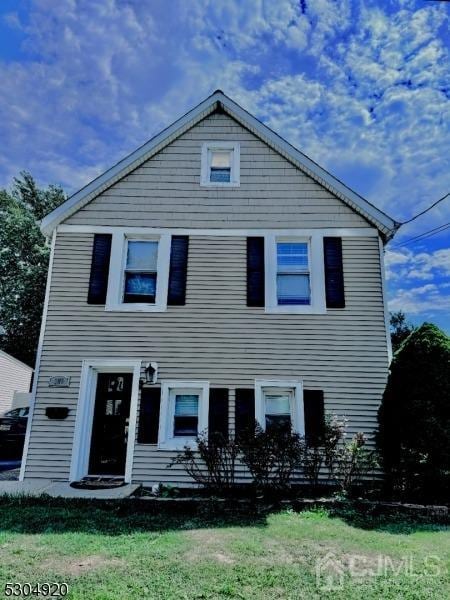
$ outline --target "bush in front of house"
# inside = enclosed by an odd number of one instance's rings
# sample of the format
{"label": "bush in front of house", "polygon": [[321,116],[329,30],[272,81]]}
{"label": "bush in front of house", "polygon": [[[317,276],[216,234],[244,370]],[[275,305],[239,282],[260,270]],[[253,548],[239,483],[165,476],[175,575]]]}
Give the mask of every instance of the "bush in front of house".
{"label": "bush in front of house", "polygon": [[231,489],[235,486],[236,461],[240,448],[234,439],[228,438],[219,433],[210,434],[206,431],[199,434],[196,441],[196,449],[194,450],[189,446],[185,446],[172,460],[168,466],[181,465],[189,476],[197,483],[215,492],[223,492]]}
{"label": "bush in front of house", "polygon": [[366,439],[364,433],[357,433],[350,441],[345,442],[347,420],[327,415],[323,431],[316,437],[305,442],[304,438],[290,428],[273,426],[264,430],[257,422],[237,439],[225,437],[219,434],[209,435],[203,431],[197,438],[196,450],[187,445],[177,453],[169,466],[181,465],[189,476],[197,483],[214,493],[227,494],[236,488],[236,466],[238,461],[247,468],[254,488],[266,493],[287,491],[292,485],[294,477],[303,476],[315,493],[319,490],[319,484],[331,484],[330,489],[337,487],[342,495],[348,496],[360,485],[364,478],[376,464],[374,452],[366,449]]}
{"label": "bush in front of house", "polygon": [[344,419],[340,419],[335,415],[326,415],[323,430],[313,437],[307,440],[302,465],[304,475],[314,491],[318,490],[321,477],[324,475],[323,470],[326,469],[326,478],[329,483],[332,479],[335,467],[338,449],[346,434],[347,421]]}
{"label": "bush in front of house", "polygon": [[435,325],[424,323],[421,327],[411,333],[396,353],[392,362],[387,385],[378,415],[379,427],[377,442],[386,476],[386,490],[398,497],[412,500],[427,501],[445,500],[450,484],[450,338]]}
{"label": "bush in front of house", "polygon": [[377,452],[366,447],[367,441],[364,432],[358,432],[347,442],[347,419],[340,418],[335,415],[326,415],[323,430],[318,437],[312,440],[306,445],[302,464],[303,474],[315,494],[320,488],[320,484],[324,483],[337,489],[340,495],[347,497],[352,495],[355,491],[360,489],[364,480],[378,465]]}
{"label": "bush in front of house", "polygon": [[355,488],[361,484],[367,476],[371,473],[379,466],[377,452],[366,448],[367,439],[364,433],[358,431],[350,441],[343,444],[337,447],[334,461],[333,476],[341,494],[345,496],[351,495]]}
{"label": "bush in front of house", "polygon": [[253,481],[257,488],[264,490],[282,490],[290,487],[295,470],[302,464],[305,448],[304,438],[289,428],[273,426],[265,430],[256,422],[255,427],[239,437],[239,446],[241,454],[241,460],[251,473]]}
{"label": "bush in front of house", "polygon": [[290,487],[294,471],[301,463],[304,452],[304,441],[301,436],[289,429],[272,427],[265,432],[256,421],[254,427],[251,427],[237,439],[219,434],[210,434],[203,432],[197,437],[195,450],[188,446],[179,451],[169,466],[181,465],[189,476],[197,483],[215,493],[226,493],[235,487],[237,457],[248,468],[255,488],[263,490],[282,490]]}

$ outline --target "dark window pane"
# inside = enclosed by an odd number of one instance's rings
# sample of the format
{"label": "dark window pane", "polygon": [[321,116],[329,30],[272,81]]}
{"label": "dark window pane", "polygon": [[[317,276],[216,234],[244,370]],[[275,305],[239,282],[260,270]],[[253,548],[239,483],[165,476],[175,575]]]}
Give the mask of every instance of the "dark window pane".
{"label": "dark window pane", "polygon": [[174,436],[177,437],[192,436],[196,436],[198,432],[198,416],[174,416]]}
{"label": "dark window pane", "polygon": [[210,181],[213,182],[230,182],[231,178],[231,169],[229,168],[216,168],[212,167],[211,170],[210,177]]}
{"label": "dark window pane", "polygon": [[282,415],[266,415],[266,430],[276,430],[285,431],[291,429],[291,420],[290,416]]}
{"label": "dark window pane", "polygon": [[141,273],[125,272],[125,283],[124,302],[133,303],[141,302],[148,303],[155,303],[156,285],[156,273]]}

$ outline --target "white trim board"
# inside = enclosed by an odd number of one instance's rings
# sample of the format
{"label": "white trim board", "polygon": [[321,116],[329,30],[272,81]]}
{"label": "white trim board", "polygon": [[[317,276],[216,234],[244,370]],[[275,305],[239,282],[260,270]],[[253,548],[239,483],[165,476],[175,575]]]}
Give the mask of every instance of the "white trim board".
{"label": "white trim board", "polygon": [[291,236],[306,237],[319,233],[324,236],[353,237],[379,237],[378,229],[372,227],[350,228],[307,228],[301,229],[297,228],[287,229],[266,228],[242,229],[237,228],[231,229],[209,228],[164,228],[142,227],[131,227],[88,225],[59,225],[57,229],[61,233],[117,233],[123,235],[133,235],[148,234],[161,235],[167,233],[174,235],[209,236],[262,236],[268,234]]}
{"label": "white trim board", "polygon": [[140,374],[141,370],[141,360],[109,359],[89,359],[83,360],[82,365],[79,395],[78,400],[70,472],[70,482],[78,481],[88,474],[89,457],[91,441],[97,377],[98,373],[117,372],[125,372],[133,374],[130,409],[126,461],[124,477],[126,483],[131,483],[134,454]]}
{"label": "white trim board", "polygon": [[35,374],[33,382],[31,398],[23,451],[19,477],[19,481],[23,481],[25,477],[31,431],[33,423],[37,389],[40,372],[40,367],[48,310],[53,264],[57,232],[55,229],[52,234],[51,248],[49,262],[42,319],[37,351],[35,369]]}
{"label": "white trim board", "polygon": [[223,110],[238,122],[332,193],[374,225],[387,239],[391,239],[400,225],[394,220],[356,193],[245,110],[218,89],[213,94],[171,125],[72,196],[42,220],[41,229],[45,235],[49,235],[55,227],[84,206],[99,194],[124,177],[189,129],[219,108]]}
{"label": "white trim board", "polygon": [[390,365],[393,355],[391,334],[390,333],[390,316],[387,301],[386,278],[385,271],[384,258],[384,254],[385,250],[381,239],[379,236],[379,245],[380,267],[381,282],[383,302],[384,313],[385,327],[385,331],[387,346],[388,364]]}

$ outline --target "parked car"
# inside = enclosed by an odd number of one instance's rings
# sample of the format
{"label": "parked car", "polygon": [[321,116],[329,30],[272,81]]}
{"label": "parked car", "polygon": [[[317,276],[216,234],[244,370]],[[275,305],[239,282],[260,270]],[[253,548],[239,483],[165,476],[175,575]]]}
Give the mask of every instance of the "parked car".
{"label": "parked car", "polygon": [[29,407],[23,407],[10,410],[0,415],[0,460],[5,459],[21,459],[25,437],[26,430],[29,411]]}

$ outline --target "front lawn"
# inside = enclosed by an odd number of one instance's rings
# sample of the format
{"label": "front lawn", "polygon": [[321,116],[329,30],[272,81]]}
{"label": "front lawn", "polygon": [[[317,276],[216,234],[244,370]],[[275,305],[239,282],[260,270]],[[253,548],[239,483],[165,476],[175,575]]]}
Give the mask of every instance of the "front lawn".
{"label": "front lawn", "polygon": [[[253,517],[196,516],[143,514],[122,503],[103,508],[91,503],[35,500],[10,500],[2,498],[0,504],[0,598],[6,582],[68,582],[70,591],[67,598],[92,600],[144,598],[174,599],[187,598],[384,598],[449,598],[450,530],[445,526],[394,519],[356,517],[350,512],[336,517],[322,511],[298,513],[288,511]],[[317,561],[327,556],[328,560],[320,577],[316,576]]]}

